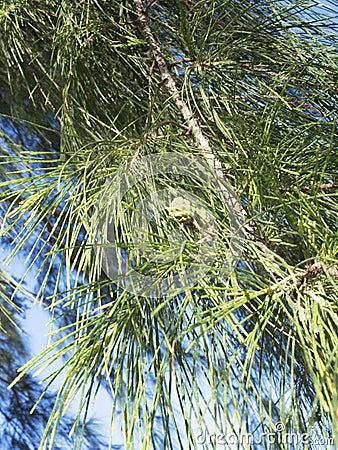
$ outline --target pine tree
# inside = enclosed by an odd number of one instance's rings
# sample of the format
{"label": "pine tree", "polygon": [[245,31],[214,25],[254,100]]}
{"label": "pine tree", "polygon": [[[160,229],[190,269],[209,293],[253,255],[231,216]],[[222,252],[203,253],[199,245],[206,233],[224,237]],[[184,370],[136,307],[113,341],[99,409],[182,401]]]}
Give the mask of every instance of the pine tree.
{"label": "pine tree", "polygon": [[74,429],[79,434],[99,385],[113,396],[112,429],[119,413],[125,449],[213,448],[238,442],[239,448],[304,448],[320,439],[326,449],[338,434],[337,243],[337,34],[338,2],[294,1],[181,0],[177,1],[74,1],[4,0],[0,12],[1,41],[0,66],[2,234],[11,247],[11,259],[19,252],[27,254],[28,271],[38,275],[41,287],[35,298],[51,310],[53,340],[49,348],[26,364],[18,378],[56,358],[61,360],[64,379],[41,441],[41,450],[53,444],[54,432],[73,397],[79,392],[82,399]]}

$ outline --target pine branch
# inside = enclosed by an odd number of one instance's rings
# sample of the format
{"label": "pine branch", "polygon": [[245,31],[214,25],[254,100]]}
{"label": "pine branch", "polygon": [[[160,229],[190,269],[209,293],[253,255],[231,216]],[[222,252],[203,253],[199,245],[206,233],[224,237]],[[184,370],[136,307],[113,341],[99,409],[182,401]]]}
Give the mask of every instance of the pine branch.
{"label": "pine branch", "polygon": [[[222,167],[222,163],[218,161],[212,151],[209,141],[205,135],[198,121],[186,103],[181,97],[175,81],[169,69],[169,64],[167,64],[160,46],[157,41],[150,27],[146,9],[143,7],[142,0],[133,0],[138,19],[146,38],[149,48],[150,53],[155,60],[161,76],[161,83],[166,89],[172,100],[186,122],[193,138],[197,148],[201,150],[208,164],[219,178],[226,181],[230,185],[229,181],[226,178]],[[264,254],[270,259],[275,260],[274,254],[262,243],[257,240],[257,228],[256,224],[249,222],[243,223],[247,215],[245,209],[234,195],[224,186],[220,184],[220,187],[225,200],[232,209],[244,230],[251,238],[259,243]]]}
{"label": "pine branch", "polygon": [[304,186],[300,187],[300,190],[305,193],[310,193],[310,192],[315,190],[324,191],[330,191],[338,188],[338,184],[336,183],[322,183],[324,184],[309,186]]}
{"label": "pine branch", "polygon": [[[305,281],[310,280],[316,277],[324,272],[324,268],[321,262],[316,262],[307,267],[306,271],[305,271],[288,276],[272,285],[267,288],[268,291],[271,292],[275,291],[281,288],[284,289],[289,283],[295,279],[297,280],[296,287],[299,288]],[[327,274],[333,279],[338,280],[338,266],[334,266],[326,269]]]}
{"label": "pine branch", "polygon": [[[141,0],[133,0],[138,18],[140,24],[145,34],[147,42],[149,46],[150,52],[157,64],[161,77],[162,84],[166,89],[172,100],[186,122],[197,148],[203,151],[206,160],[208,164],[215,172],[218,177],[223,180],[225,178],[224,175],[221,162],[217,160],[212,152],[209,141],[204,134],[200,125],[186,103],[181,97],[175,81],[166,62],[161,49],[152,32],[147,15]],[[233,210],[237,213],[237,217],[245,217],[245,212],[243,207],[233,195],[225,187],[221,187],[226,201],[232,206]]]}
{"label": "pine branch", "polygon": [[[298,187],[299,191],[306,194],[310,194],[314,192],[315,191],[322,191],[324,192],[333,191],[338,188],[338,184],[336,183],[322,183],[324,184],[320,184],[306,185]],[[290,191],[291,189],[284,186],[279,187],[281,193],[284,193]],[[292,188],[293,191],[296,188]]]}
{"label": "pine branch", "polygon": [[212,161],[216,170],[221,169],[221,164],[217,161],[212,153],[209,142],[203,133],[201,127],[186,103],[182,99],[174,79],[164,58],[162,51],[151,30],[147,16],[141,0],[133,0],[138,17],[139,22],[145,34],[147,42],[149,46],[151,55],[152,55],[156,62],[161,75],[162,84],[165,88],[190,129],[196,145],[198,148],[207,152],[206,158],[210,161]]}

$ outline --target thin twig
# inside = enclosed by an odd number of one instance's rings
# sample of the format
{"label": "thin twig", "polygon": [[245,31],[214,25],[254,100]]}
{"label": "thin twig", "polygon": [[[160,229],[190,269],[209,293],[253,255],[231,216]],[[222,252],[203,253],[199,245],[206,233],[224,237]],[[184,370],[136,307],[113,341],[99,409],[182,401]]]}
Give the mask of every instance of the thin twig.
{"label": "thin twig", "polygon": [[192,62],[196,61],[196,58],[194,57],[185,57],[187,58],[182,58],[169,63],[168,64],[169,67],[173,67],[173,66],[188,62]]}
{"label": "thin twig", "polygon": [[[289,283],[296,278],[297,281],[296,286],[298,289],[304,282],[304,281],[312,279],[316,277],[324,272],[324,268],[321,262],[316,262],[311,265],[307,267],[306,271],[305,271],[288,276],[272,285],[267,288],[269,292],[275,291],[281,288],[285,288]],[[325,270],[332,279],[338,280],[338,266],[334,266]]]}
{"label": "thin twig", "polygon": [[187,133],[191,132],[190,128],[184,125],[169,119],[167,120],[161,121],[161,122],[155,125],[146,133],[145,138],[146,139],[160,128],[166,125],[172,125],[182,129]]}
{"label": "thin twig", "polygon": [[338,184],[334,183],[326,183],[319,185],[307,186],[303,186],[299,188],[302,192],[307,193],[308,193],[314,190],[327,191],[333,190],[338,188]]}
{"label": "thin twig", "polygon": [[[303,192],[304,193],[310,193],[314,191],[323,191],[325,192],[334,190],[338,188],[338,184],[336,183],[325,183],[321,184],[317,184],[306,186],[302,186],[298,187],[299,191]],[[287,188],[284,186],[279,187],[281,193],[284,193],[290,190],[292,188]]]}

